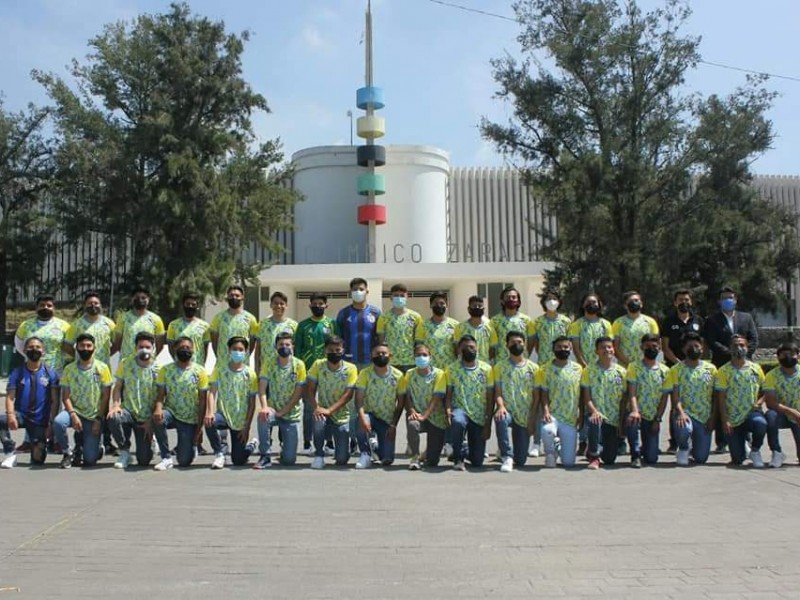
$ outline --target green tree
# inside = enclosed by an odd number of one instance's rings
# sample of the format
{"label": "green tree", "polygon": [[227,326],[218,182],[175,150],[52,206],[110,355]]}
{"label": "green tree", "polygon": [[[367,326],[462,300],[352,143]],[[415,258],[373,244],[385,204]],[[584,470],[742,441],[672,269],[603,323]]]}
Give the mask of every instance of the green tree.
{"label": "green tree", "polygon": [[685,286],[700,292],[700,302],[710,309],[723,282],[739,288],[744,306],[774,311],[783,297],[778,280],[792,277],[800,264],[795,215],[757,195],[751,186],[750,163],[769,148],[774,134],[766,114],[775,96],[763,88],[764,78],[753,77],[728,96],[701,97],[685,90],[685,74],[699,62],[699,39],[680,34],[690,13],[687,2],[667,0],[662,7],[643,14],[634,0],[522,0],[513,4],[520,26],[521,60],[508,57],[492,61],[499,97],[510,104],[514,113],[507,123],[481,122],[482,133],[502,152],[521,162],[526,181],[557,219],[557,234],[548,238],[544,255],[558,266],[547,274],[548,285],[564,293],[570,307],[588,290],[597,291],[619,313],[624,290],[639,289],[652,310],[669,304],[673,290]]}
{"label": "green tree", "polygon": [[15,113],[7,112],[0,101],[0,338],[6,333],[6,314],[9,300],[25,285],[42,285],[42,265],[50,244],[50,226],[52,222],[46,213],[45,201],[52,171],[52,157],[50,145],[43,131],[49,115],[49,110],[30,106],[26,110]]}
{"label": "green tree", "polygon": [[243,249],[253,242],[276,254],[283,250],[274,240],[274,232],[291,226],[292,209],[298,195],[280,184],[288,175],[278,139],[258,144],[251,121],[255,112],[270,112],[266,100],[242,78],[242,54],[250,33],[226,34],[224,23],[193,15],[186,4],[173,4],[166,14],[140,15],[135,21],[112,24],[89,42],[91,51],[83,64],[73,60],[71,73],[75,86],[50,74],[34,73],[54,101],[61,144],[57,154],[58,206],[68,238],[75,241],[96,234],[111,236],[115,249],[115,263],[91,264],[71,275],[70,284],[75,287],[101,276],[105,281],[112,268],[128,283],[146,282],[153,291],[160,311],[169,317],[182,291],[189,288],[218,296],[232,277],[249,281],[262,266],[242,264]]}

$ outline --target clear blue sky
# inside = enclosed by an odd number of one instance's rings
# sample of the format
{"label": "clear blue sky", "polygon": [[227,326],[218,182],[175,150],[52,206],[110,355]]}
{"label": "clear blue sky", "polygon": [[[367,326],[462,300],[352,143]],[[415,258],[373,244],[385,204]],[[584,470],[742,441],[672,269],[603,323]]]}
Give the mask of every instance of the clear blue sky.
{"label": "clear blue sky", "polygon": [[[418,143],[435,145],[450,151],[454,166],[491,166],[504,162],[479,135],[476,126],[481,116],[503,119],[507,109],[491,97],[496,89],[488,60],[516,50],[516,23],[453,9],[424,0],[374,0],[376,83],[386,89],[387,143]],[[231,31],[249,29],[255,34],[246,49],[244,75],[267,98],[273,112],[256,120],[260,137],[282,137],[287,154],[307,146],[349,143],[348,109],[355,109],[355,90],[363,84],[363,46],[358,44],[362,34],[365,0],[191,0],[190,5],[197,13],[224,20]],[[69,59],[85,57],[87,40],[101,31],[104,23],[135,17],[138,13],[164,11],[169,2],[160,0],[3,0],[0,4],[0,86],[7,108],[18,109],[30,100],[40,104],[47,100],[28,74],[34,68],[63,74]],[[796,0],[705,0],[692,2],[695,11],[686,32],[703,36],[703,59],[800,78],[794,43],[800,36],[800,3]],[[771,115],[777,134],[773,149],[755,163],[754,170],[762,174],[800,174],[800,82],[771,79],[769,86],[781,94]],[[704,93],[727,93],[745,80],[743,73],[702,65],[689,77],[689,88]],[[451,0],[456,3],[511,16],[511,2],[504,0]],[[656,0],[642,0],[643,8],[657,4]]]}

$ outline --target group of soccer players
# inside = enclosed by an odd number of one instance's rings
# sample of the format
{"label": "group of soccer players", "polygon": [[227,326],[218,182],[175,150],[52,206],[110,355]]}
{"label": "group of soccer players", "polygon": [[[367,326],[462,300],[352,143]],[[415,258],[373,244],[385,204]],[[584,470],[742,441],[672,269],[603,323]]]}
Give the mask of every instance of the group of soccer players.
{"label": "group of soccer players", "polygon": [[[159,459],[153,468],[160,471],[192,464],[206,436],[214,454],[211,469],[222,469],[229,462],[261,469],[271,467],[273,429],[278,429],[281,465],[294,465],[299,451],[312,456],[311,468],[322,469],[327,457],[344,466],[355,453],[357,470],[394,463],[397,425],[405,413],[409,469],[437,466],[444,454],[458,471],[483,466],[493,423],[502,472],[510,472],[543,451],[545,467],[573,467],[582,455],[591,470],[615,463],[627,440],[632,468],[658,462],[661,420],[667,415],[678,466],[707,462],[715,429],[729,449],[732,465],[766,466],[760,452],[765,435],[772,453],[770,467],[783,466],[779,429],[789,428],[800,447],[800,377],[797,346],[785,343],[777,350],[778,366],[767,374],[753,361],[749,336],[737,333],[736,294],[727,287],[720,293],[721,339],[698,325],[687,290],[675,294],[675,312],[662,339],[657,322],[643,313],[642,295],[632,290],[624,295],[626,314],[611,323],[604,318],[601,298],[593,292],[584,296],[575,322],[559,311],[562,302],[556,293],[546,292],[540,300],[544,314],[533,320],[521,311],[522,295],[512,286],[501,291],[501,312],[487,319],[484,298],[472,295],[468,302],[469,319],[459,322],[448,316],[448,297],[443,291],[430,295],[430,317],[408,309],[408,289],[403,283],[391,286],[391,309],[385,313],[369,303],[367,281],[357,277],[350,282],[350,302],[334,319],[326,315],[327,296],[314,293],[309,300],[310,317],[298,323],[286,316],[288,297],[276,291],[270,299],[272,314],[260,322],[244,308],[244,289],[234,284],[227,289],[227,307],[208,323],[199,318],[200,296],[184,294],[181,317],[164,326],[160,317],[149,310],[150,292],[141,286],[132,292],[130,310],[122,313],[116,324],[104,314],[98,294],[85,294],[82,316],[70,324],[54,316],[54,298],[39,296],[36,316],[19,326],[15,341],[26,362],[10,374],[4,413],[0,417],[4,469],[16,466],[18,453],[9,431],[23,429],[32,464],[43,464],[48,451],[61,453],[61,468],[95,465],[105,452],[116,452],[115,468],[153,463],[155,438]],[[209,343],[217,359],[210,375],[204,367]],[[156,359],[165,343],[173,361],[162,366]],[[113,378],[108,360],[118,350],[121,360]],[[176,429],[178,446],[170,448],[166,430]],[[718,365],[702,360],[708,347]],[[249,439],[254,417],[258,436]]]}

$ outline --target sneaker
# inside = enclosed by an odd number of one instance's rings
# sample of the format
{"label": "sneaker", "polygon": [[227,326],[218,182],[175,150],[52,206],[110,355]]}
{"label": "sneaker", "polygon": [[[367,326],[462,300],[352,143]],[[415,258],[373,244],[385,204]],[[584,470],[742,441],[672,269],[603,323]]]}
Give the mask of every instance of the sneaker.
{"label": "sneaker", "polygon": [[225,454],[216,454],[211,465],[211,469],[217,470],[225,468]]}
{"label": "sneaker", "polygon": [[749,456],[750,455],[752,450],[751,445],[749,442],[750,441],[745,441],[745,455]]}
{"label": "sneaker", "polygon": [[372,463],[371,455],[368,453],[361,453],[361,454],[355,466],[356,469],[366,469],[371,467]]}
{"label": "sneaker", "polygon": [[27,441],[23,441],[16,449],[15,451],[18,453],[30,452],[31,448],[31,443]]}
{"label": "sneaker", "polygon": [[557,461],[556,454],[552,453],[550,454],[546,454],[545,457],[545,467],[548,468],[555,468],[557,464]]}
{"label": "sneaker", "polygon": [[250,454],[251,454],[255,453],[258,447],[259,443],[259,442],[258,438],[252,438],[245,446],[246,451]]}
{"label": "sneaker", "polygon": [[332,448],[326,445],[324,449],[325,456],[331,457],[335,455],[335,450]]}
{"label": "sneaker", "polygon": [[60,468],[65,469],[69,469],[73,466],[72,463],[72,457],[68,454],[64,454],[60,463]]}
{"label": "sneaker", "polygon": [[600,461],[598,457],[590,457],[589,460],[588,468],[592,470],[596,470],[600,469]]}
{"label": "sneaker", "polygon": [[675,454],[677,451],[677,446],[673,441],[671,444],[670,442],[666,450],[666,454]]}
{"label": "sneaker", "polygon": [[118,458],[114,464],[114,468],[119,469],[124,469],[128,468],[130,461],[130,454],[128,450],[120,450]]}
{"label": "sneaker", "polygon": [[252,468],[256,470],[261,470],[266,469],[271,467],[272,465],[271,457],[269,455],[265,455],[260,457],[258,461],[254,464],[253,464]]}
{"label": "sneaker", "polygon": [[210,454],[211,452],[201,445],[199,446],[198,446],[196,450],[196,454],[199,456],[206,456]]}
{"label": "sneaker", "polygon": [[642,467],[642,463],[641,458],[637,457],[631,459],[631,463],[630,464],[631,468],[633,468],[638,469]]}
{"label": "sneaker", "polygon": [[410,470],[419,470],[421,469],[421,465],[419,457],[415,455],[411,457],[408,468]]}
{"label": "sneaker", "polygon": [[532,439],[531,441],[528,452],[528,456],[536,458],[540,456],[540,449],[539,444],[534,443]]}
{"label": "sneaker", "polygon": [[761,455],[760,449],[756,449],[758,450],[753,450],[749,453],[749,457],[751,461],[754,468],[764,468],[765,464]]}
{"label": "sneaker", "polygon": [[7,469],[11,469],[15,467],[17,463],[17,454],[13,453],[5,453],[4,458],[0,464],[0,468]]}
{"label": "sneaker", "polygon": [[314,469],[323,469],[325,465],[325,461],[324,457],[319,456],[315,456],[311,464],[311,468]]}
{"label": "sneaker", "polygon": [[629,453],[628,446],[627,442],[623,439],[618,442],[618,455],[621,456],[627,455]]}
{"label": "sneaker", "polygon": [[722,443],[724,444],[721,444],[717,445],[714,451],[715,454],[723,454],[727,453],[727,444]]}
{"label": "sneaker", "polygon": [[772,468],[780,468],[782,467],[785,456],[782,452],[773,452],[769,465]]}
{"label": "sneaker", "polygon": [[500,469],[500,471],[504,473],[508,473],[512,472],[514,467],[513,462],[513,457],[505,457],[502,462]]}
{"label": "sneaker", "polygon": [[676,464],[679,466],[689,466],[689,449],[684,450],[678,449],[676,452]]}
{"label": "sneaker", "polygon": [[102,446],[101,447],[103,451],[104,455],[113,456],[117,456],[118,450],[113,444],[110,443]]}
{"label": "sneaker", "polygon": [[154,470],[159,471],[165,471],[173,468],[174,463],[171,457],[163,459],[158,463],[154,466]]}
{"label": "sneaker", "polygon": [[71,466],[76,467],[81,467],[83,463],[82,457],[81,453],[77,452],[76,452],[72,455],[71,460]]}
{"label": "sneaker", "polygon": [[447,443],[445,443],[442,450],[442,456],[447,457],[452,457],[453,453],[453,448],[451,444]]}
{"label": "sneaker", "polygon": [[466,469],[465,464],[463,460],[458,461],[453,464],[453,469],[457,471],[465,471]]}
{"label": "sneaker", "polygon": [[352,456],[356,456],[360,454],[360,452],[357,441],[351,439],[349,446],[350,455]]}
{"label": "sneaker", "polygon": [[300,450],[299,454],[305,456],[313,456],[315,451],[313,447],[309,445],[308,447],[305,447],[301,450]]}

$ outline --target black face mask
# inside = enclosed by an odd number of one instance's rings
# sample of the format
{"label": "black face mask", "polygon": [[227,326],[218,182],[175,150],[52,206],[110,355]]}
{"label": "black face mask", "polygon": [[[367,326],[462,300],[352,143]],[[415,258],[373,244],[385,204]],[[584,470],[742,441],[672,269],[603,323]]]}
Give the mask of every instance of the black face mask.
{"label": "black face mask", "polygon": [[194,318],[197,314],[199,309],[197,308],[199,307],[189,306],[184,306],[183,309],[184,314],[186,318],[190,319]]}
{"label": "black face mask", "polygon": [[524,347],[520,344],[515,344],[508,347],[510,354],[514,356],[518,356],[522,355],[524,351]]}
{"label": "black face mask", "polygon": [[325,355],[328,361],[333,364],[337,364],[342,361],[343,357],[343,353],[339,352],[329,352]]}
{"label": "black face mask", "polygon": [[86,315],[87,314],[93,316],[99,315],[101,311],[100,307],[95,305],[91,305],[85,308]]}
{"label": "black face mask", "polygon": [[236,298],[230,298],[227,300],[228,306],[232,309],[237,309],[241,307],[243,302],[242,299]]}
{"label": "black face mask", "polygon": [[390,360],[388,356],[383,356],[379,355],[372,358],[373,364],[378,367],[384,367],[388,365]]}
{"label": "black face mask", "polygon": [[37,316],[42,320],[48,320],[52,318],[55,312],[51,309],[40,309],[38,310],[37,311]]}
{"label": "black face mask", "polygon": [[466,350],[462,350],[462,358],[464,362],[469,363],[474,362],[477,357],[477,352],[473,350],[469,350],[465,349]]}
{"label": "black face mask", "polygon": [[692,348],[686,351],[686,353],[687,358],[691,360],[699,360],[702,355],[702,350],[696,348]]}
{"label": "black face mask", "polygon": [[132,304],[134,308],[139,309],[139,310],[147,308],[148,304],[148,300],[144,299],[135,299]]}
{"label": "black face mask", "polygon": [[319,306],[311,306],[310,308],[312,315],[316,317],[320,317],[324,315],[325,311],[325,307]]}
{"label": "black face mask", "polygon": [[191,360],[193,356],[193,351],[188,349],[183,348],[176,351],[176,356],[179,362],[187,362]]}
{"label": "black face mask", "polygon": [[77,352],[81,360],[86,361],[87,361],[93,356],[94,352],[94,350],[78,350]]}
{"label": "black face mask", "polygon": [[555,350],[554,353],[555,357],[559,360],[563,361],[568,359],[570,355],[570,351],[568,350]]}
{"label": "black face mask", "polygon": [[26,357],[32,362],[37,362],[41,359],[43,354],[41,350],[35,349],[30,349],[26,351]]}
{"label": "black face mask", "polygon": [[791,368],[795,367],[798,363],[798,358],[794,356],[784,356],[779,358],[779,362],[782,366],[787,368]]}
{"label": "black face mask", "polygon": [[685,303],[680,303],[677,308],[679,313],[687,313],[691,312],[691,310],[692,306],[688,303],[683,302]]}
{"label": "black face mask", "polygon": [[594,315],[599,313],[600,311],[600,307],[597,303],[592,303],[584,307],[584,310],[586,314]]}
{"label": "black face mask", "polygon": [[626,306],[631,313],[637,313],[641,311],[642,305],[640,302],[636,301],[630,301],[632,302],[628,302]]}
{"label": "black face mask", "polygon": [[474,318],[478,318],[483,316],[484,314],[484,308],[470,307],[468,310],[469,315]]}
{"label": "black face mask", "polygon": [[655,348],[646,348],[643,352],[644,356],[648,359],[653,360],[657,358],[659,353],[659,349]]}
{"label": "black face mask", "polygon": [[442,306],[433,306],[432,309],[433,314],[437,316],[442,316],[444,315],[446,311],[446,307]]}

